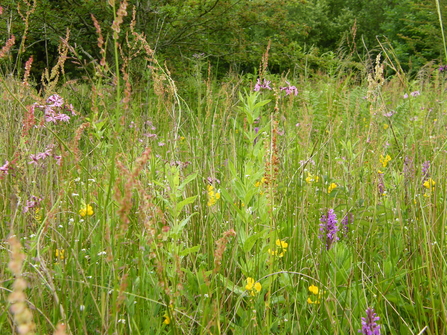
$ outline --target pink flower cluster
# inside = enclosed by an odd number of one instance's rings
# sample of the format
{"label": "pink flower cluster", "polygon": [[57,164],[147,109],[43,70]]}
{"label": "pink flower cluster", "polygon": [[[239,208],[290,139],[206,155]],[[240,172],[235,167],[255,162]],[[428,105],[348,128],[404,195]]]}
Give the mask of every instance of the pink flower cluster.
{"label": "pink flower cluster", "polygon": [[41,109],[44,113],[45,117],[45,121],[48,122],[57,123],[58,121],[67,122],[70,120],[69,116],[62,112],[71,112],[72,115],[76,115],[73,106],[65,104],[63,98],[56,94],[52,94],[46,101],[46,105],[42,105],[34,104],[32,108],[37,108]]}
{"label": "pink flower cluster", "polygon": [[263,79],[263,83],[261,83],[261,81],[258,77],[257,82],[254,88],[254,91],[260,91],[261,89],[265,89],[272,90],[272,88],[270,86],[271,81],[269,81],[265,79]]}
{"label": "pink flower cluster", "polygon": [[5,161],[7,162],[2,166],[0,167],[0,171],[4,173],[2,174],[8,175],[9,167],[10,169],[9,165],[10,163],[9,161]]}
{"label": "pink flower cluster", "polygon": [[33,195],[32,197],[31,195],[31,200],[27,200],[26,206],[24,208],[23,213],[29,212],[28,211],[32,208],[39,207],[40,203],[42,200],[42,198],[39,198]]}
{"label": "pink flower cluster", "polygon": [[294,86],[290,85],[290,83],[286,81],[286,83],[290,86],[282,87],[279,89],[286,92],[286,95],[289,95],[294,94],[296,97],[298,94],[298,89]]}
{"label": "pink flower cluster", "polygon": [[30,157],[31,161],[27,163],[30,164],[34,164],[37,166],[39,165],[38,161],[40,160],[44,160],[46,157],[50,157],[51,155],[55,160],[56,158],[56,164],[60,166],[62,157],[54,154],[52,152],[54,145],[50,145],[45,151],[37,154],[31,154]]}

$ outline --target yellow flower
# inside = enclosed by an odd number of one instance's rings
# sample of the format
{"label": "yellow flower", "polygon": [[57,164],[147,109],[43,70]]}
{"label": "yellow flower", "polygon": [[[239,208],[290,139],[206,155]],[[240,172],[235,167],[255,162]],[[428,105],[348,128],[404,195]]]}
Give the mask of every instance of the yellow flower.
{"label": "yellow flower", "polygon": [[391,162],[391,158],[390,155],[386,155],[385,157],[382,155],[381,155],[379,160],[383,167],[385,168],[387,165],[390,160]]}
{"label": "yellow flower", "polygon": [[275,250],[268,249],[268,253],[273,256],[283,257],[286,251],[287,251],[288,243],[279,239],[277,239],[275,243],[278,248]]}
{"label": "yellow flower", "polygon": [[249,277],[245,280],[247,281],[247,285],[245,287],[247,291],[249,291],[251,296],[254,296],[255,294],[260,292],[262,288],[262,286],[259,282],[255,282],[255,281],[253,278]]}
{"label": "yellow flower", "polygon": [[79,210],[79,215],[81,215],[83,217],[88,216],[92,216],[94,213],[92,206],[89,203]]}
{"label": "yellow flower", "polygon": [[309,286],[309,291],[315,295],[318,295],[319,291],[318,287],[314,285],[310,285],[312,286]]}
{"label": "yellow flower", "polygon": [[328,188],[328,193],[330,193],[336,188],[337,188],[338,185],[335,183],[331,183]]}
{"label": "yellow flower", "polygon": [[208,195],[208,202],[207,204],[209,207],[214,205],[220,197],[220,193],[214,191],[214,187],[211,185],[207,185]]}
{"label": "yellow flower", "polygon": [[171,320],[168,314],[166,312],[163,317],[165,318],[163,322],[164,324],[169,325],[171,321]]}
{"label": "yellow flower", "polygon": [[55,252],[55,257],[59,260],[63,260],[65,259],[64,252],[65,254],[65,250],[63,249],[56,249]]}
{"label": "yellow flower", "polygon": [[310,297],[307,299],[307,302],[310,304],[319,304],[320,302],[320,300],[324,292],[319,290],[318,286],[312,285],[308,288],[311,293],[318,296],[317,300],[313,301]]}
{"label": "yellow flower", "polygon": [[288,247],[288,243],[279,239],[276,240],[276,245],[284,249],[286,249]]}
{"label": "yellow flower", "polygon": [[313,175],[308,172],[307,171],[308,176],[305,179],[305,180],[308,184],[312,184],[312,182],[317,182],[319,181],[319,177],[315,175]]}
{"label": "yellow flower", "polygon": [[260,181],[258,181],[255,183],[255,187],[259,187],[264,184],[266,183],[267,179],[266,177],[262,177]]}
{"label": "yellow flower", "polygon": [[34,214],[34,218],[36,221],[41,222],[42,220],[42,209],[40,208],[35,208]]}
{"label": "yellow flower", "polygon": [[383,127],[385,130],[388,129],[389,125],[387,124],[383,124]]}
{"label": "yellow flower", "polygon": [[436,182],[431,178],[430,178],[426,180],[425,180],[423,184],[423,186],[429,190],[434,190]]}

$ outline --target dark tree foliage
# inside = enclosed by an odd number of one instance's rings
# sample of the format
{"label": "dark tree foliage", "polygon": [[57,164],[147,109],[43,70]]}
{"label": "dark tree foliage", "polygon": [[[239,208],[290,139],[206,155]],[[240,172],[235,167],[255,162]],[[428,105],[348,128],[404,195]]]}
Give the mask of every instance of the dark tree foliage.
{"label": "dark tree foliage", "polygon": [[[207,0],[130,0],[119,41],[123,46],[134,8],[136,19],[135,31],[143,33],[161,61],[166,62],[176,75],[188,73],[193,56],[201,55],[211,64],[217,73],[225,74],[228,70],[253,73],[259,66],[260,60],[270,40],[269,70],[278,73],[307,66],[324,67],[335,59],[344,57],[352,61],[363,61],[370,56],[369,51],[378,47],[378,40],[388,38],[404,68],[417,68],[428,62],[442,57],[443,47],[435,2],[418,0]],[[70,31],[70,43],[76,55],[77,64],[66,62],[67,74],[73,77],[81,76],[81,70],[93,71],[92,63],[100,59],[96,31],[91,16],[95,17],[101,25],[108,50],[107,57],[113,57],[113,46],[111,26],[114,18],[114,6],[116,11],[120,2],[111,0],[6,0],[1,2],[4,10],[0,20],[0,33],[2,44],[13,33],[16,37],[14,71],[21,71],[23,63],[33,54],[35,78],[45,68],[50,68],[56,61],[61,37]],[[442,11],[446,11],[445,0],[441,0]],[[28,23],[26,40],[21,39]],[[24,49],[18,49],[22,42]],[[26,18],[27,10],[31,14]]]}

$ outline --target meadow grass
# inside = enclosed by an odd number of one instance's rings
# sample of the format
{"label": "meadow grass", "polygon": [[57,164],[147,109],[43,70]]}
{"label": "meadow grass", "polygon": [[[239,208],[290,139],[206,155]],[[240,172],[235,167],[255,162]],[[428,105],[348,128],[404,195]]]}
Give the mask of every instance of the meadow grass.
{"label": "meadow grass", "polygon": [[[432,67],[416,80],[384,77],[381,57],[377,58],[373,72],[351,71],[307,77],[270,75],[267,71],[268,53],[260,72],[262,86],[257,92],[256,77],[232,75],[218,81],[213,78],[205,60],[199,56],[191,60],[191,74],[181,83],[176,83],[167,69],[159,64],[141,36],[134,37],[146,54],[147,60],[124,58],[117,47],[110,67],[100,60],[95,65],[96,76],[81,82],[62,78],[63,60],[55,70],[60,76],[48,75],[44,93],[39,94],[21,77],[1,73],[0,136],[1,299],[0,334],[355,334],[368,307],[380,316],[381,334],[445,334],[447,330],[446,289],[445,170],[447,151],[444,74]],[[140,81],[134,82],[129,73],[138,67]],[[299,90],[297,95],[280,88],[293,86]],[[338,222],[326,223],[333,212]]]}

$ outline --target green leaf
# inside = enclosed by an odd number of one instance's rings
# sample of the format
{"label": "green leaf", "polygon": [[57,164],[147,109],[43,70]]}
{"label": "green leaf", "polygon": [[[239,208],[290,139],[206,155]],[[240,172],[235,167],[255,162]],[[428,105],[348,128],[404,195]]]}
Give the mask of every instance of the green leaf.
{"label": "green leaf", "polygon": [[197,177],[198,173],[199,172],[194,172],[196,173],[193,173],[187,176],[185,179],[178,188],[179,190],[183,190],[185,186]]}
{"label": "green leaf", "polygon": [[200,248],[200,245],[198,245],[196,246],[182,250],[179,254],[180,258],[181,257],[188,255],[192,253],[198,252]]}
{"label": "green leaf", "polygon": [[176,209],[177,213],[181,212],[181,211],[185,205],[193,203],[196,200],[197,196],[198,195],[195,195],[187,198],[176,204]]}
{"label": "green leaf", "polygon": [[264,230],[249,237],[244,241],[242,248],[244,252],[250,252],[257,240],[264,237],[264,236],[267,231],[268,230]]}

